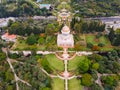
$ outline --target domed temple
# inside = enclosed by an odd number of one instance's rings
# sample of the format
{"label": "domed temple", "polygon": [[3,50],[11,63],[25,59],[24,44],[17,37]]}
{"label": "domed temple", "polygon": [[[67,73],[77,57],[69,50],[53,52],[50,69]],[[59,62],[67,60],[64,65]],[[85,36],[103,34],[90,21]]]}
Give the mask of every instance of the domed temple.
{"label": "domed temple", "polygon": [[73,36],[74,35],[70,34],[70,28],[66,25],[62,28],[61,33],[62,34],[58,34],[57,41],[57,45],[60,47],[73,48],[74,46],[74,41]]}

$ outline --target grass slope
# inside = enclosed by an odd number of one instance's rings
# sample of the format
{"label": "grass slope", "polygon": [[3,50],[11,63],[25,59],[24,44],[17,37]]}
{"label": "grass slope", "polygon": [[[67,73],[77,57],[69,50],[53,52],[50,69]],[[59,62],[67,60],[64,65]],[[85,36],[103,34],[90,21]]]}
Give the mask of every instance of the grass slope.
{"label": "grass slope", "polygon": [[64,65],[63,61],[58,59],[54,54],[48,54],[50,55],[46,55],[46,57],[49,63],[50,68],[54,70],[52,71],[57,71],[55,70],[59,71],[63,71],[64,69]]}
{"label": "grass slope", "polygon": [[75,78],[70,80],[69,81],[69,90],[83,90],[83,86],[80,85],[80,80],[78,80]]}
{"label": "grass slope", "polygon": [[74,59],[69,61],[68,64],[68,70],[70,71],[78,69],[78,65],[80,62],[80,61],[85,59],[87,57],[85,56],[76,56]]}
{"label": "grass slope", "polygon": [[52,81],[52,90],[64,90],[64,80],[57,78],[53,78]]}

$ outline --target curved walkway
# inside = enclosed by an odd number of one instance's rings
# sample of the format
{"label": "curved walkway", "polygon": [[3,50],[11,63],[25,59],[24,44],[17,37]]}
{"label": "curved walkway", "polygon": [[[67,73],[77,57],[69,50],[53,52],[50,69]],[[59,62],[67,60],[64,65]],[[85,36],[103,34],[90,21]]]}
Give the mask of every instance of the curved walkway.
{"label": "curved walkway", "polygon": [[10,67],[10,68],[12,71],[13,72],[16,83],[16,90],[20,90],[19,89],[18,81],[20,81],[25,84],[31,87],[31,85],[27,82],[21,79],[17,76],[13,67],[11,63],[11,60],[8,56],[7,50],[6,49],[2,50],[4,51],[4,54],[5,52],[7,57],[6,60],[8,63]]}
{"label": "curved walkway", "polygon": [[[67,60],[71,60],[76,57],[77,54],[75,53],[72,57],[68,58],[65,59]],[[57,53],[55,53],[56,57],[61,60],[66,60],[62,57],[60,57]]]}
{"label": "curved walkway", "polygon": [[29,86],[31,86],[29,83],[21,79],[17,76],[13,67],[9,58],[6,59],[14,75],[16,83],[16,89],[19,90],[18,81],[20,81],[25,84]]}

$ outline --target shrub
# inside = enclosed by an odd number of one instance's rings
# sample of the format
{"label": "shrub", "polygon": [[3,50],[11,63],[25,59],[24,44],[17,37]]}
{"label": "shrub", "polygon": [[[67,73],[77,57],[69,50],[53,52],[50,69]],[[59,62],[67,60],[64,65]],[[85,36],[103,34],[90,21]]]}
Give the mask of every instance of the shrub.
{"label": "shrub", "polygon": [[92,47],[93,52],[94,51],[98,51],[99,50],[99,46],[95,45]]}
{"label": "shrub", "polygon": [[87,86],[91,86],[93,84],[92,80],[92,76],[91,75],[86,73],[85,75],[84,73],[81,81],[82,85]]}
{"label": "shrub", "polygon": [[94,47],[93,46],[93,44],[89,42],[88,44],[87,42],[87,47],[90,48]]}
{"label": "shrub", "polygon": [[39,38],[38,42],[39,44],[43,44],[45,40],[43,39],[45,38],[40,37],[42,38]]}
{"label": "shrub", "polygon": [[101,47],[105,46],[105,44],[101,43],[99,43],[98,46]]}
{"label": "shrub", "polygon": [[96,69],[95,70],[99,69],[99,63],[95,63],[92,65],[92,69]]}
{"label": "shrub", "polygon": [[103,34],[99,32],[96,36],[96,38],[100,38],[102,35]]}
{"label": "shrub", "polygon": [[20,55],[15,53],[11,54],[9,52],[9,57],[13,59],[16,59],[20,57]]}
{"label": "shrub", "polygon": [[27,44],[30,45],[34,45],[37,41],[36,42],[36,37],[33,35],[32,35],[28,37],[26,41]]}

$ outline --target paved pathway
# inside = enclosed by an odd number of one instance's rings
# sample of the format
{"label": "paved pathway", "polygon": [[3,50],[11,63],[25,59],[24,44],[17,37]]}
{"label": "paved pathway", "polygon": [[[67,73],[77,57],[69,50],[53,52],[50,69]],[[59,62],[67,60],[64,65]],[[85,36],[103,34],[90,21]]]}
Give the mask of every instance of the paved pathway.
{"label": "paved pathway", "polygon": [[104,74],[106,73],[102,74],[101,74],[97,72],[98,79],[95,81],[97,84],[101,86],[102,90],[104,90],[104,86],[103,88],[101,81],[101,76],[106,76],[113,75],[117,75],[115,74]]}
{"label": "paved pathway", "polygon": [[[74,75],[70,77],[68,75],[69,73],[67,69],[68,67],[67,66],[68,62],[67,64],[68,60],[66,59],[69,58],[65,56],[65,57],[62,58],[62,60],[64,60],[65,69],[64,74],[67,74],[63,76],[50,74],[48,72],[42,68],[40,68],[46,75],[52,78],[57,78],[57,77],[62,79],[65,80],[65,90],[68,90],[68,80],[79,77],[81,78],[83,76],[79,75],[76,75],[78,76]],[[32,86],[30,84],[23,80],[18,77],[17,76],[11,63],[12,62],[19,62],[21,64],[25,64],[22,62],[20,62],[14,59],[7,58],[7,62],[9,63],[11,69],[14,74],[15,79],[16,83],[16,90],[19,90],[19,87],[17,82],[18,80],[22,82],[23,83],[27,84],[28,86]],[[97,73],[98,78],[95,82],[101,86],[103,88],[100,78],[102,76],[114,75],[116,74],[103,74]],[[77,55],[80,56],[85,55],[89,55],[93,53],[90,52],[77,52]],[[67,54],[66,49],[64,53],[66,54],[66,52]],[[47,54],[50,52],[45,53]],[[7,57],[8,57],[8,56],[6,53]],[[70,55],[66,55],[68,56]],[[33,64],[32,66],[34,66]]]}
{"label": "paved pathway", "polygon": [[6,49],[2,50],[5,52],[7,57],[6,60],[8,63],[14,75],[14,76],[16,83],[16,90],[21,90],[19,88],[18,81],[20,81],[25,84],[29,86],[31,86],[29,83],[21,79],[17,76],[13,67],[11,63],[11,60],[8,56],[7,50]]}
{"label": "paved pathway", "polygon": [[[63,73],[63,77],[65,80],[65,90],[66,90],[70,89],[68,87],[68,80],[74,78],[76,76],[70,76],[70,73],[68,71],[68,66],[67,68],[69,54],[68,53],[66,48],[62,48],[64,49],[63,56],[64,63],[65,67],[65,69]],[[73,57],[74,57],[74,56],[73,55]]]}

